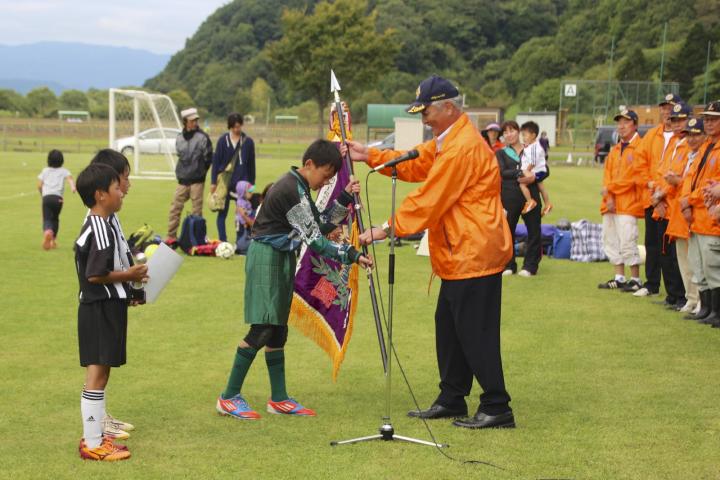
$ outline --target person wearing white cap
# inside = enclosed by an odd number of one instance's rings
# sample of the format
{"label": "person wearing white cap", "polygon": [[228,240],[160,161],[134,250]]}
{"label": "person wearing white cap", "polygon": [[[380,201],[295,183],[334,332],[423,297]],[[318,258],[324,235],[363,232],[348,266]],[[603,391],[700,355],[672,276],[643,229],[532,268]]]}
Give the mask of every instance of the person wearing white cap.
{"label": "person wearing white cap", "polygon": [[185,203],[190,199],[192,204],[192,214],[202,216],[204,185],[208,169],[212,162],[213,149],[211,140],[206,133],[199,128],[199,116],[196,108],[189,108],[181,111],[181,116],[183,123],[183,131],[177,136],[176,147],[178,154],[178,161],[176,167],[176,176],[178,183],[171,206],[169,217],[168,231],[165,243],[173,247],[177,241],[177,231],[179,226],[181,213]]}

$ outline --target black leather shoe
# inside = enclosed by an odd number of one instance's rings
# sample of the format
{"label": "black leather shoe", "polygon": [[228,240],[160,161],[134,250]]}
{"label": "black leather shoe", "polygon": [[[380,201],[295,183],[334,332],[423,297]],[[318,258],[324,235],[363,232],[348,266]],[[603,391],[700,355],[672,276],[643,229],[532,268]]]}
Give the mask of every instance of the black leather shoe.
{"label": "black leather shoe", "polygon": [[435,419],[453,417],[453,418],[462,417],[467,415],[467,408],[463,409],[450,409],[438,404],[434,404],[425,410],[410,410],[407,415],[414,418]]}
{"label": "black leather shoe", "polygon": [[479,412],[474,416],[457,420],[453,422],[454,426],[473,429],[496,428],[515,428],[514,414],[511,411],[492,416]]}

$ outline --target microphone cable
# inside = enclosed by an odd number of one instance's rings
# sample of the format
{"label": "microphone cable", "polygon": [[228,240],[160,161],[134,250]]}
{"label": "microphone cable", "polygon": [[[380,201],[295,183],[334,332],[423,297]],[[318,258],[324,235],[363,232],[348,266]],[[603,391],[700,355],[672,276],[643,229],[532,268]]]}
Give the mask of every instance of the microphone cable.
{"label": "microphone cable", "polygon": [[[422,421],[437,451],[449,460],[464,464],[469,464],[484,465],[496,468],[500,470],[506,471],[508,470],[490,462],[474,459],[469,460],[465,459],[459,459],[445,452],[437,440],[426,418],[419,417]],[[383,297],[380,277],[377,265],[377,259],[374,240],[371,236],[370,247],[372,251],[372,255],[375,262],[376,289],[378,293],[381,316],[387,332],[389,331],[388,324],[384,308],[384,301]],[[415,394],[401,362],[393,340],[389,338],[392,354],[396,361],[413,403],[418,411],[421,410]],[[369,188],[368,190],[370,173],[375,173],[371,170],[366,174],[365,185],[365,192],[369,227],[372,232],[373,226],[371,214]],[[388,361],[392,361],[391,357]]]}

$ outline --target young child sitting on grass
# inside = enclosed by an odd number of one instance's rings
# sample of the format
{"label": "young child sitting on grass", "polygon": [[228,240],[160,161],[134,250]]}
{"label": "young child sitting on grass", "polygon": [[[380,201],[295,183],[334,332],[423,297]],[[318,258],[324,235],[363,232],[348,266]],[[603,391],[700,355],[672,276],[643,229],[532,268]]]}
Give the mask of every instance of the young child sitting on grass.
{"label": "young child sitting on grass", "polygon": [[77,192],[71,173],[67,169],[63,168],[64,158],[62,153],[58,150],[53,150],[49,152],[47,159],[47,167],[42,170],[38,177],[38,183],[37,187],[42,197],[43,227],[43,241],[42,245],[45,250],[57,247],[56,240],[59,228],[59,216],[63,206],[64,182],[68,182],[73,193]]}
{"label": "young child sitting on grass", "polygon": [[274,414],[305,416],[315,416],[315,411],[304,407],[286,392],[284,347],[288,332],[287,324],[293,295],[296,260],[295,253],[302,243],[318,253],[346,264],[357,263],[365,267],[372,267],[372,259],[362,255],[350,245],[333,243],[323,235],[331,231],[347,217],[352,199],[351,192],[359,192],[359,181],[350,182],[339,198],[323,212],[319,212],[310,194],[311,190],[317,191],[329,182],[343,164],[337,146],[326,140],[317,140],[309,146],[303,156],[301,168],[295,167],[278,180],[269,191],[255,220],[245,266],[246,279],[244,299],[244,322],[251,325],[247,335],[238,347],[225,391],[217,398],[216,409],[220,414],[247,420],[259,419],[260,415],[252,409],[241,393],[244,380],[259,350],[265,347],[265,358],[270,378],[271,396],[267,403],[267,411]]}
{"label": "young child sitting on grass", "polygon": [[[521,158],[522,163],[521,166],[525,176],[535,175],[536,181],[545,206],[542,211],[542,216],[546,215],[552,210],[553,206],[550,202],[549,195],[543,181],[549,176],[545,153],[545,151],[538,139],[539,127],[535,122],[530,121],[525,123],[521,127],[521,133],[525,146]],[[537,203],[532,197],[529,189],[527,185],[520,183],[520,188],[526,201],[522,213],[525,214],[531,211],[536,207]]]}
{"label": "young child sitting on grass", "polygon": [[236,189],[237,198],[236,201],[236,214],[235,218],[236,234],[236,254],[245,255],[250,242],[250,232],[255,220],[255,211],[252,205],[251,200],[254,190],[254,186],[247,181],[241,180],[237,182]]}
{"label": "young child sitting on grass", "polygon": [[125,446],[116,445],[111,437],[103,435],[103,419],[105,415],[105,402],[104,391],[108,381],[111,367],[118,367],[126,363],[127,310],[130,295],[129,282],[147,281],[147,265],[126,266],[122,261],[118,246],[118,233],[109,218],[121,209],[123,197],[118,174],[110,167],[104,164],[92,163],[81,172],[77,180],[77,189],[84,203],[90,210],[75,245],[75,262],[79,281],[78,340],[81,366],[86,367],[86,379],[81,398],[81,411],[83,422],[83,435],[79,447],[80,457],[87,460],[104,461],[125,460],[131,455]]}

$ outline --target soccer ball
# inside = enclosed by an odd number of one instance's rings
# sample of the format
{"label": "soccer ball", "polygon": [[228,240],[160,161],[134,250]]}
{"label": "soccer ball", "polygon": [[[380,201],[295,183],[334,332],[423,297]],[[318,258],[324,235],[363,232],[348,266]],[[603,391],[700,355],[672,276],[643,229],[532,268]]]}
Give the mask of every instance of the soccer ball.
{"label": "soccer ball", "polygon": [[227,242],[222,242],[215,248],[215,255],[224,259],[228,259],[234,256],[235,252],[235,247],[231,243]]}

